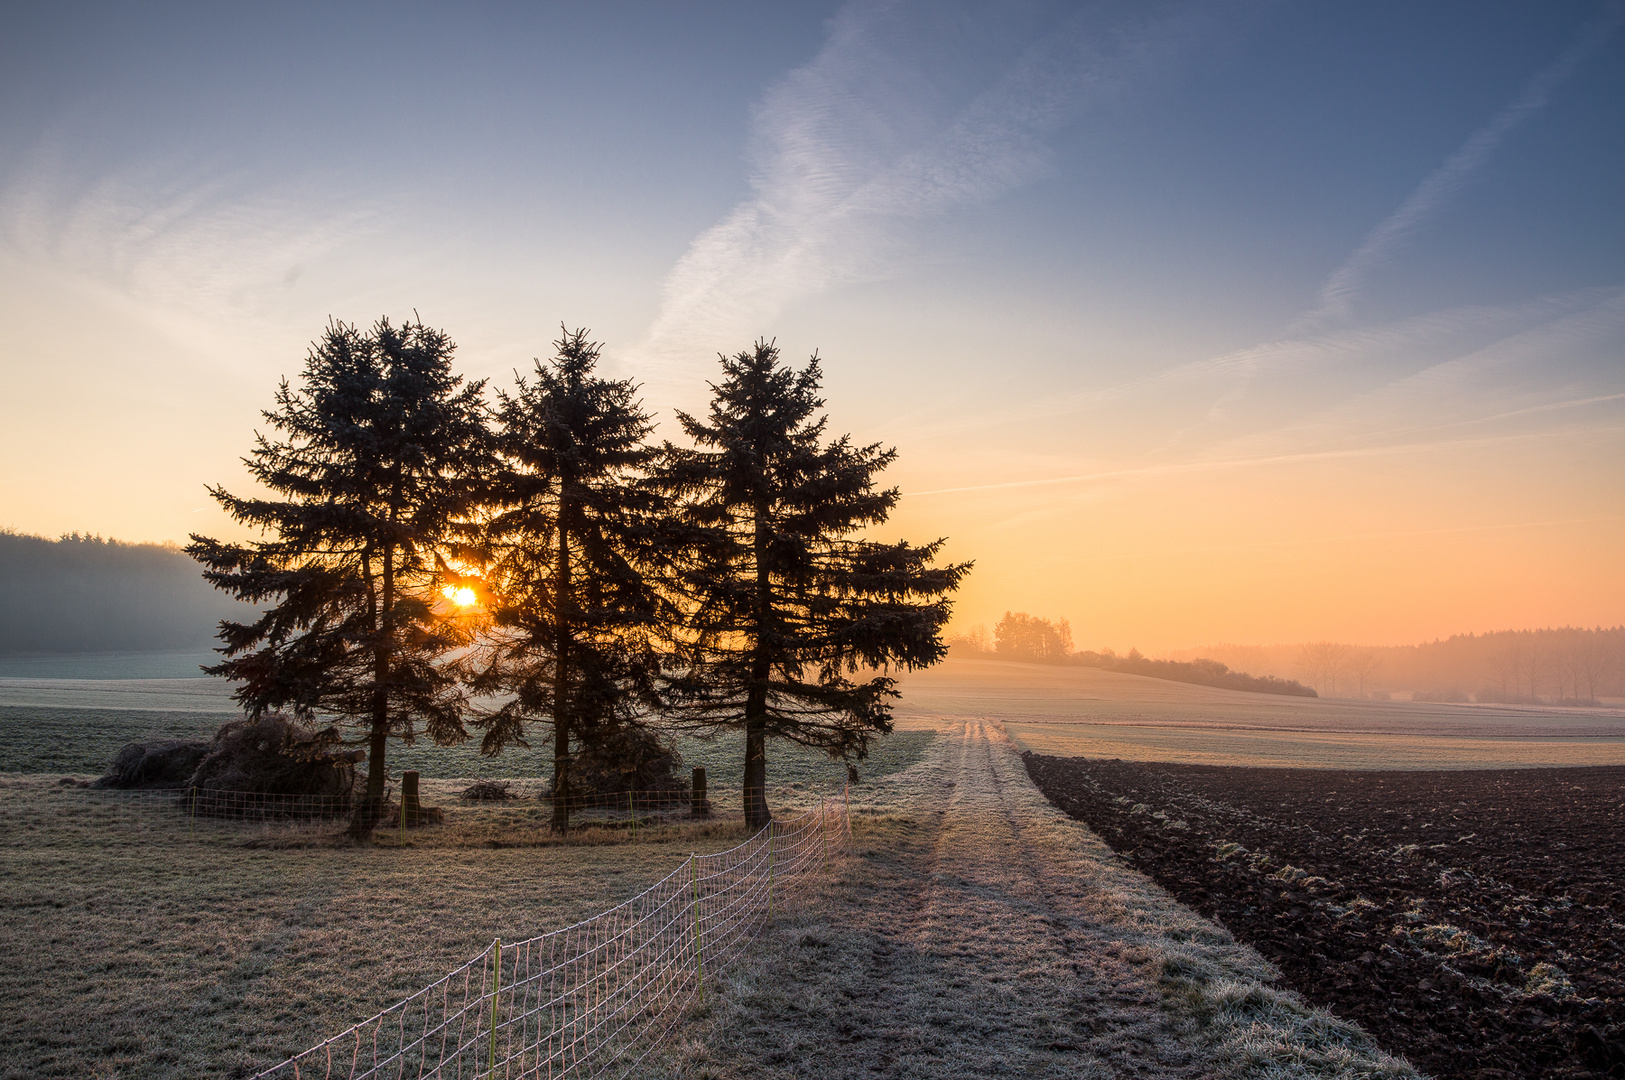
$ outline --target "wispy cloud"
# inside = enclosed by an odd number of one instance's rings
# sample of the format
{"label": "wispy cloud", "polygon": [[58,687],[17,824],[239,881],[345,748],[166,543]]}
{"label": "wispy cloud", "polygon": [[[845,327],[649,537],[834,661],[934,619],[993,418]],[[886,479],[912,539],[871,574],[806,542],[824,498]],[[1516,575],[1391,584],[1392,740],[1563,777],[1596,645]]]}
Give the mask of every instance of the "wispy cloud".
{"label": "wispy cloud", "polygon": [[[960,441],[978,423],[998,424],[1011,434],[976,470],[990,482],[922,485],[910,495],[1070,487],[1080,492],[1137,478],[1236,471],[1397,455],[1416,457],[1459,449],[1547,439],[1581,439],[1622,429],[1625,380],[1617,361],[1625,341],[1625,288],[1588,290],[1505,309],[1470,308],[1255,350],[1061,402],[1038,403],[995,417],[965,418],[935,434]],[[1086,435],[1044,451],[1020,433],[1054,429],[1039,419],[1062,413],[1089,416],[1067,427]],[[1229,394],[1242,384],[1254,387],[1248,399],[1231,402],[1228,415],[1216,415],[1212,393]],[[1001,460],[1009,472],[1036,478],[993,482]],[[1077,468],[1079,455],[1092,459],[1090,468]]]}
{"label": "wispy cloud", "polygon": [[1438,528],[1370,531],[1249,541],[1245,543],[1199,545],[1137,550],[1130,552],[1081,557],[1071,552],[1056,556],[1071,564],[1117,562],[1194,554],[1297,548],[1312,546],[1371,542],[1397,539],[1420,540],[1435,538],[1452,542],[1465,535],[1499,533],[1625,522],[1625,516],[1611,515],[1589,517],[1528,520],[1511,522],[1479,523]]}
{"label": "wispy cloud", "polygon": [[[1053,477],[950,487],[906,492],[911,497],[1107,482],[1139,478],[1245,470],[1315,462],[1416,454],[1447,449],[1483,447],[1551,438],[1559,432],[1536,431],[1469,437],[1445,438],[1231,458],[1201,459],[1096,471]],[[1625,429],[1618,424],[1596,425],[1593,430],[1617,433]],[[1605,400],[1618,400],[1616,395]]]}
{"label": "wispy cloud", "polygon": [[131,166],[90,178],[78,176],[47,146],[28,154],[14,171],[0,179],[0,250],[34,274],[50,274],[104,306],[156,328],[178,342],[201,351],[214,351],[283,322],[286,304],[306,270],[379,230],[380,202],[347,199],[329,190],[302,190],[297,182],[269,190],[249,177],[204,168]]}
{"label": "wispy cloud", "polygon": [[1517,97],[1434,171],[1385,219],[1328,279],[1322,288],[1317,308],[1304,318],[1309,326],[1347,317],[1371,273],[1390,258],[1394,251],[1478,171],[1516,127],[1548,104],[1557,88],[1607,42],[1625,20],[1625,7],[1616,2],[1605,5],[1598,17],[1583,29],[1576,40],[1552,63],[1528,79]]}
{"label": "wispy cloud", "polygon": [[694,240],[665,281],[662,304],[645,343],[652,360],[734,346],[762,332],[787,303],[848,282],[884,276],[902,255],[896,240],[905,224],[996,198],[1043,175],[1050,165],[1049,137],[1085,108],[1111,98],[1142,74],[1169,69],[1180,52],[1197,41],[1212,17],[1186,8],[1137,10],[1130,22],[1102,29],[1077,14],[1023,50],[970,102],[945,109],[933,77],[948,59],[918,48],[919,27],[961,23],[967,40],[993,31],[1002,16],[999,5],[952,13],[940,5],[848,5],[834,17],[827,43],[810,63],[791,73],[766,96],[752,117],[755,151],[750,197]]}
{"label": "wispy cloud", "polygon": [[[968,429],[1015,428],[1058,417],[1093,417],[1092,423],[1125,410],[1139,418],[1144,431],[1165,440],[1170,429],[1183,431],[1194,446],[1202,441],[1200,434],[1218,435],[1235,424],[1239,415],[1250,408],[1266,426],[1278,415],[1302,416],[1338,401],[1393,385],[1422,372],[1486,352],[1501,343],[1517,343],[1523,371],[1549,383],[1559,376],[1576,375],[1596,350],[1587,344],[1600,335],[1616,337],[1625,326],[1625,290],[1617,287],[1588,289],[1506,305],[1469,305],[1431,312],[1383,324],[1332,328],[1190,361],[1135,379],[999,408],[980,405],[973,415],[939,419],[940,409],[930,409],[909,429],[917,437],[961,437]],[[1143,425],[1144,408],[1153,403],[1159,424]],[[1492,372],[1479,370],[1480,388],[1488,389]]]}

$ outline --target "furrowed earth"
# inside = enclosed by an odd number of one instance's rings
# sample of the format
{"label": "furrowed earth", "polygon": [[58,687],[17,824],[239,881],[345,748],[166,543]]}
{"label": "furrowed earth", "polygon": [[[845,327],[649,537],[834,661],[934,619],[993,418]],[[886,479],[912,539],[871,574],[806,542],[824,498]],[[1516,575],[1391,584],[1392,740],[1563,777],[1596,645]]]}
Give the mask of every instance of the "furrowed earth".
{"label": "furrowed earth", "polygon": [[1027,755],[1027,772],[1049,799],[1174,895],[1264,954],[1304,998],[1364,1027],[1380,1043],[1435,1077],[1625,1077],[1625,804],[1625,767],[1424,771],[1350,771],[1171,764]]}

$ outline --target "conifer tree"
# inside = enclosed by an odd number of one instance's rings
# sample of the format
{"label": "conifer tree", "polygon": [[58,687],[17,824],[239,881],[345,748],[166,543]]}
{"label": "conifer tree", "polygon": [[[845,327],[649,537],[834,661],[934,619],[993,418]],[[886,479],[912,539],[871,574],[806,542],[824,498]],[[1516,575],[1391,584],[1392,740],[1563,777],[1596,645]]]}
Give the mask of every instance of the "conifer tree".
{"label": "conifer tree", "polygon": [[282,380],[273,409],[261,413],[279,437],[259,435],[246,465],[252,477],[277,498],[238,498],[217,485],[209,492],[236,521],[257,528],[265,538],[240,545],[193,534],[187,552],[205,566],[204,577],[219,589],[264,608],[258,620],[219,624],[224,661],[205,670],[241,682],[233,697],[254,717],[282,708],[302,717],[330,716],[329,741],[355,741],[367,747],[367,787],[351,824],[357,839],[368,837],[382,811],[390,736],[411,742],[421,732],[443,746],[465,739],[462,690],[441,659],[466,640],[440,596],[439,551],[477,500],[487,450],[483,381],[464,385],[449,365],[454,345],[444,333],[413,321],[396,327],[385,318],[366,331],[335,321],[310,350],[297,388]]}
{"label": "conifer tree", "polygon": [[629,728],[640,728],[656,706],[661,660],[659,645],[674,611],[648,576],[659,559],[657,517],[665,502],[645,476],[660,451],[646,441],[653,428],[630,380],[608,380],[595,374],[600,348],[579,331],[564,331],[550,363],[536,362],[532,381],[520,378],[514,394],[499,393],[498,467],[488,491],[490,517],[486,525],[491,626],[472,664],[471,686],[476,692],[512,694],[507,703],[474,723],[485,728],[482,751],[493,754],[509,744],[524,745],[529,724],[550,723],[554,747],[554,825],[562,830],[568,823],[572,761],[579,747],[624,750],[640,741],[626,738]]}
{"label": "conifer tree", "polygon": [[771,820],[765,797],[767,738],[778,737],[825,750],[834,758],[862,759],[873,736],[890,732],[894,680],[883,673],[855,681],[858,670],[926,667],[945,655],[939,633],[949,618],[951,594],[971,566],[932,566],[943,540],[919,546],[862,539],[859,532],[884,523],[899,497],[897,489],[877,489],[874,476],[896,458],[895,449],[854,445],[847,436],[825,443],[818,358],[799,371],[780,365],[778,349],[760,341],[753,349],[723,360],[706,420],[677,414],[693,448],[667,446],[663,480],[678,502],[689,562],[678,579],[686,608],[688,660],[675,678],[672,715],[678,724],[697,729],[740,728],[745,734],[744,804],[747,822],[756,828]]}

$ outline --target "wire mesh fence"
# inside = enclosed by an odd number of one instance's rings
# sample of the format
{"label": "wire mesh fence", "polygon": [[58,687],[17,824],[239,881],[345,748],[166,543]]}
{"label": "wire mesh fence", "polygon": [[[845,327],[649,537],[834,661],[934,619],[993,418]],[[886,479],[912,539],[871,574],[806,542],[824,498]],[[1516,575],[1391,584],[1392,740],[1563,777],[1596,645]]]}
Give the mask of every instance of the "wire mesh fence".
{"label": "wire mesh fence", "polygon": [[365,1078],[546,1078],[631,1076],[676,1027],[689,1007],[703,1002],[706,991],[778,911],[795,902],[816,875],[827,870],[847,848],[851,826],[844,799],[827,799],[795,818],[773,822],[736,847],[713,855],[693,856],[645,892],[589,920],[523,941],[493,944],[465,964],[401,1002],[258,1075],[255,1080],[361,1080]]}

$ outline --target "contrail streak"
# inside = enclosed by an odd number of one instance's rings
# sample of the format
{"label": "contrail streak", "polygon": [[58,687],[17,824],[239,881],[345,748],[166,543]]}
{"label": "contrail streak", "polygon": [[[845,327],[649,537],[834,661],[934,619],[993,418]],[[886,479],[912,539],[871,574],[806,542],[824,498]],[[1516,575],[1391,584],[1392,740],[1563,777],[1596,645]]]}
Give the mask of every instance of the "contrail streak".
{"label": "contrail streak", "polygon": [[1318,308],[1307,316],[1309,323],[1347,317],[1364,282],[1378,266],[1482,166],[1514,128],[1549,102],[1556,88],[1607,42],[1625,19],[1625,8],[1616,3],[1606,5],[1602,13],[1558,59],[1528,80],[1518,97],[1482,128],[1471,136],[1445,163],[1423,180],[1402,205],[1377,227],[1322,287]]}
{"label": "contrail streak", "polygon": [[1138,551],[1122,554],[1079,557],[1068,553],[1067,562],[1075,564],[1122,561],[1150,557],[1230,551],[1252,550],[1375,540],[1416,538],[1488,532],[1502,532],[1523,529],[1586,524],[1601,524],[1625,521],[1625,516],[1610,516],[1543,520],[1456,526],[1429,529],[1378,531],[1276,540],[1265,540],[1238,544],[1210,545]]}
{"label": "contrail streak", "polygon": [[[909,497],[1021,488],[1160,475],[1202,472],[1327,460],[1372,457],[1449,448],[1499,444],[1507,442],[1553,437],[1554,432],[1533,432],[1468,439],[1445,440],[1262,456],[1125,468],[1055,477],[952,487],[903,493]],[[1621,429],[1608,426],[1600,430],[1616,431]],[[1625,395],[1614,395],[1600,400],[1611,400]]]}

